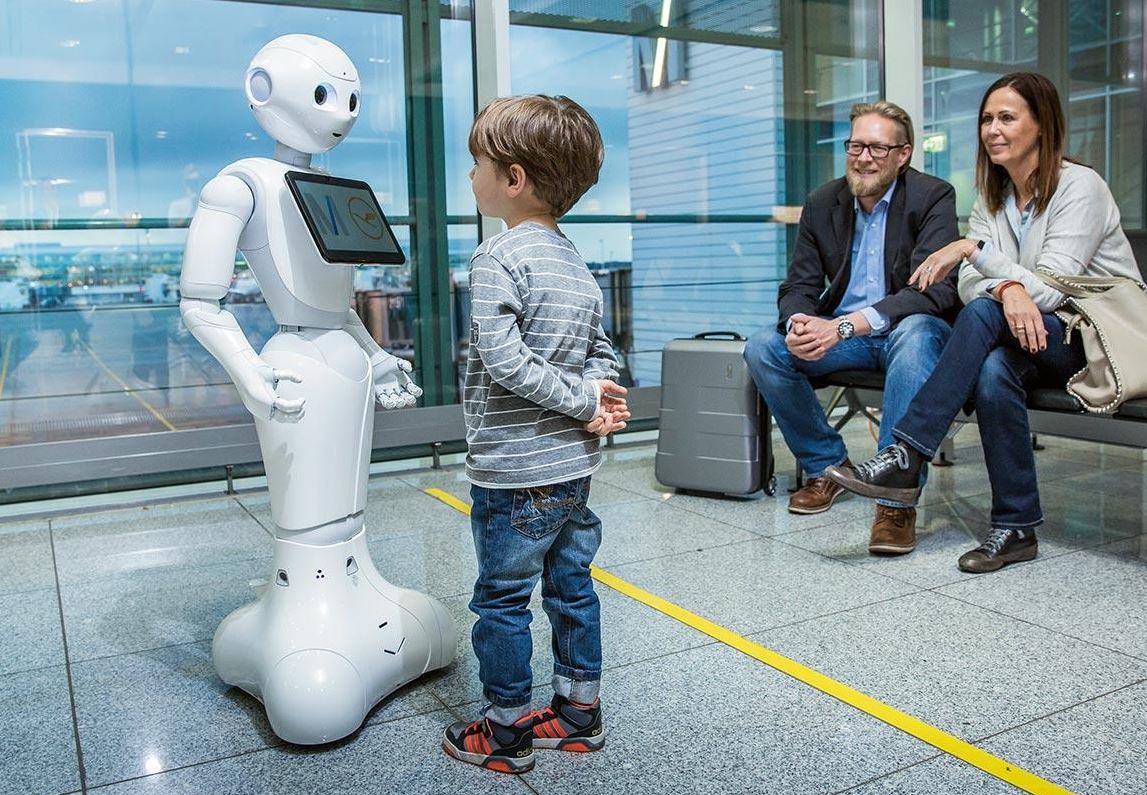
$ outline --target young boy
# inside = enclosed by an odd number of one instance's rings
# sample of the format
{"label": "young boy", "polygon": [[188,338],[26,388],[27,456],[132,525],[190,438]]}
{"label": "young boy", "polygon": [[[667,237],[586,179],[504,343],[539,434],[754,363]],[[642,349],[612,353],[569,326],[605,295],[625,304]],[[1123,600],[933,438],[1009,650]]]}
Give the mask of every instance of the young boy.
{"label": "young boy", "polygon": [[[576,249],[560,232],[556,222],[596,182],[604,153],[599,127],[582,107],[565,97],[527,96],[496,99],[478,114],[468,140],[476,164],[469,174],[480,213],[502,219],[509,229],[481,243],[471,261],[472,325],[464,395],[472,505],[471,521],[479,570],[470,609],[479,616],[471,634],[487,705],[478,721],[454,723],[445,730],[442,747],[452,757],[501,772],[522,773],[534,767],[534,748],[593,751],[605,744],[598,691],[602,667],[599,605],[589,570],[601,538],[601,521],[587,506],[591,475],[600,465],[599,437],[624,427],[629,414],[617,379],[617,360],[601,325],[603,295]],[[555,694],[549,707],[531,712],[531,593],[541,577],[543,606],[551,622]]]}

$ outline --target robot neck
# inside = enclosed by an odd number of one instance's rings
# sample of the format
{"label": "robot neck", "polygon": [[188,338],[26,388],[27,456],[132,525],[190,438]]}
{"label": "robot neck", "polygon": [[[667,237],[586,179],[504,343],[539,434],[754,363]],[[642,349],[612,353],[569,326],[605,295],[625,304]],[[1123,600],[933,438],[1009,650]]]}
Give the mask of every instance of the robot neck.
{"label": "robot neck", "polygon": [[292,148],[280,142],[276,142],[275,155],[275,159],[293,166],[304,168],[310,168],[312,156],[311,154],[302,152]]}

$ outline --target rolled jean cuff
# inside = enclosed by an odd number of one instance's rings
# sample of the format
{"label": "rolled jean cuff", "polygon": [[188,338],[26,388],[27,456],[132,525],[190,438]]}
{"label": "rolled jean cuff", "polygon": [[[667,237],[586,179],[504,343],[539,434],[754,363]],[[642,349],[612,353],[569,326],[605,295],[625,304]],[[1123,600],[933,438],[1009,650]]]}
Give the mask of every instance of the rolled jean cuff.
{"label": "rolled jean cuff", "polygon": [[[482,714],[493,722],[503,726],[510,726],[530,711],[530,703],[528,699],[524,703],[512,705],[499,705],[492,701],[482,710]],[[489,700],[489,693],[485,695]]]}
{"label": "rolled jean cuff", "polygon": [[930,448],[914,439],[913,437],[897,429],[893,429],[892,434],[896,439],[909,445],[919,453],[927,457],[928,461],[934,458],[937,452],[937,448]]}
{"label": "rolled jean cuff", "polygon": [[1033,521],[1024,523],[1008,522],[1001,522],[991,521],[991,527],[1006,530],[1033,530],[1044,523],[1043,516]]}
{"label": "rolled jean cuff", "polygon": [[600,678],[594,679],[576,679],[556,673],[553,677],[553,688],[555,693],[570,701],[580,704],[591,704],[599,697],[600,689]]}

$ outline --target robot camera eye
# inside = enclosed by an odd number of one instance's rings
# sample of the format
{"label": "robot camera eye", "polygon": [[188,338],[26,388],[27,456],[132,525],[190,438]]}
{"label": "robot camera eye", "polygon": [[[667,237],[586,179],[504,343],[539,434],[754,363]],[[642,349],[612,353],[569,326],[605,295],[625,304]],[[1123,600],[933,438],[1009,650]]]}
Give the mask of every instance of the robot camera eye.
{"label": "robot camera eye", "polygon": [[358,93],[352,93],[349,102],[349,109],[352,113],[355,112],[358,106]]}
{"label": "robot camera eye", "polygon": [[327,87],[323,85],[320,85],[315,88],[314,97],[316,104],[321,105],[325,103],[328,95]]}

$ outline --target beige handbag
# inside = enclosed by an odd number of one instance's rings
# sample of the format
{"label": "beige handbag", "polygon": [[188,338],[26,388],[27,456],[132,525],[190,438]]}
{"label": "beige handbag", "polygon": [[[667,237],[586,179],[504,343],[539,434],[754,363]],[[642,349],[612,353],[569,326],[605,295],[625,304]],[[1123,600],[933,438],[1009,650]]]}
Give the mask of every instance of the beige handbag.
{"label": "beige handbag", "polygon": [[1069,342],[1073,330],[1079,329],[1087,366],[1069,378],[1066,388],[1090,413],[1114,413],[1124,401],[1147,396],[1147,290],[1142,283],[1130,278],[1070,276],[1040,270],[1034,274],[1045,283],[1068,296],[1067,303],[1055,313],[1067,323],[1065,343]]}

